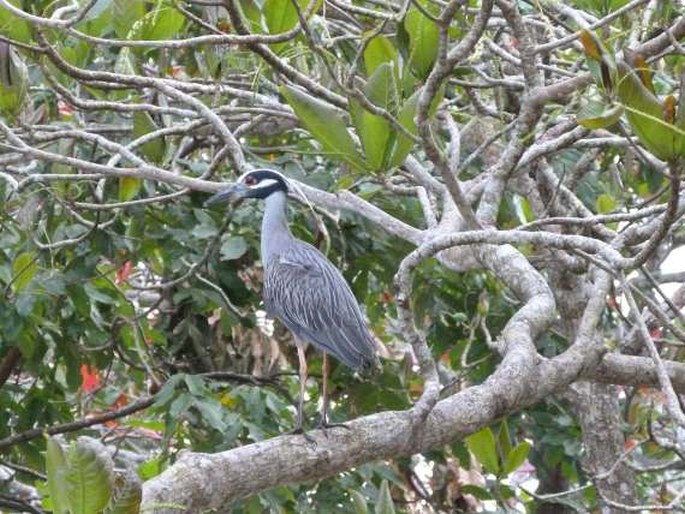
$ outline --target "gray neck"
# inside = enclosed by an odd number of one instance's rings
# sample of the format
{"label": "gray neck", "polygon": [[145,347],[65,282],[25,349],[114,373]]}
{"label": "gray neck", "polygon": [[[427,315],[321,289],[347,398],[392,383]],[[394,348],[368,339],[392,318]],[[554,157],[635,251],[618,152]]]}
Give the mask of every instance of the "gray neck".
{"label": "gray neck", "polygon": [[293,238],[288,225],[286,205],[287,205],[287,199],[286,194],[280,191],[276,191],[270,195],[265,199],[265,209],[262,223],[261,244],[261,257],[263,265],[266,267],[271,259],[275,256],[279,255]]}

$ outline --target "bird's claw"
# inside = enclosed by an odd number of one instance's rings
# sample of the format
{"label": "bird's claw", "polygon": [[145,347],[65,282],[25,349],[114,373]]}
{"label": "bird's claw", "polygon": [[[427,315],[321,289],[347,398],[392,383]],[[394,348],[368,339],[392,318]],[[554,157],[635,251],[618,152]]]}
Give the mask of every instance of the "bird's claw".
{"label": "bird's claw", "polygon": [[321,430],[325,437],[328,437],[328,430],[332,428],[343,428],[347,430],[352,430],[349,426],[343,423],[330,423],[326,421],[322,421],[317,425],[317,429]]}
{"label": "bird's claw", "polygon": [[317,444],[314,438],[306,432],[302,426],[299,426],[286,433],[285,435],[301,435],[306,441],[314,446],[318,445]]}

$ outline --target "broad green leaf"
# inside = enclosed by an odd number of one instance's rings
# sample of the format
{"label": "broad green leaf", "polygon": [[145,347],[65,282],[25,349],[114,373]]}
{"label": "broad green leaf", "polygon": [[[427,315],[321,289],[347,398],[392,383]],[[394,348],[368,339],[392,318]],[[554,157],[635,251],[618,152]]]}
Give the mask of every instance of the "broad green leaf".
{"label": "broad green leaf", "polygon": [[223,242],[220,250],[220,254],[223,260],[234,260],[240,258],[246,253],[248,248],[246,240],[241,236],[233,236],[228,238]]}
{"label": "broad green leaf", "polygon": [[[412,134],[417,135],[417,130],[415,119],[416,111],[419,97],[422,90],[417,90],[403,104],[397,116],[398,121]],[[407,156],[414,147],[413,141],[402,133],[398,132],[394,148],[389,161],[389,167],[394,167],[403,164]],[[434,114],[443,98],[444,92],[444,87],[441,87],[431,102],[429,113]]]}
{"label": "broad green leaf", "polygon": [[369,167],[372,171],[381,171],[385,168],[384,164],[386,152],[390,142],[391,136],[395,134],[391,129],[391,123],[382,117],[371,113],[364,109],[356,100],[351,100],[350,105],[351,111]]}
{"label": "broad green leaf", "polygon": [[174,399],[169,407],[169,414],[172,418],[176,419],[189,408],[192,406],[193,398],[190,394],[181,394]]}
{"label": "broad green leaf", "polygon": [[519,195],[515,194],[512,197],[512,201],[514,209],[515,214],[517,219],[520,224],[526,224],[534,219],[534,214],[528,199]]}
{"label": "broad green leaf", "polygon": [[465,442],[469,450],[474,456],[483,466],[488,473],[498,474],[500,469],[497,453],[496,442],[495,437],[492,431],[489,427],[485,428],[465,438]]}
{"label": "broad green leaf", "polygon": [[112,8],[112,4],[113,0],[97,0],[77,25],[78,30],[90,35],[98,37],[106,36],[107,32],[111,31],[113,23]]}
{"label": "broad green leaf", "polygon": [[[14,15],[8,10],[4,8],[0,8],[0,34],[17,41],[27,43],[31,42],[32,38],[32,32],[29,24],[24,20]],[[17,7],[21,8],[22,2],[21,0],[9,0],[9,3]]]}
{"label": "broad green leaf", "polygon": [[261,24],[262,15],[259,4],[254,0],[239,0],[237,4],[242,14],[248,25],[251,33],[263,33],[263,28]]}
{"label": "broad green leaf", "polygon": [[522,441],[509,451],[504,461],[503,468],[503,474],[507,475],[518,469],[524,462],[530,450],[531,446],[527,441]]}
{"label": "broad green leaf", "polygon": [[200,413],[207,424],[219,432],[225,432],[227,427],[226,423],[223,418],[223,407],[217,400],[210,400],[204,401],[200,400],[196,400],[193,404]]}
{"label": "broad green leaf", "polygon": [[162,472],[162,456],[157,456],[139,465],[137,470],[140,477],[144,480],[148,480],[158,475]]}
{"label": "broad green leaf", "polygon": [[344,160],[354,168],[359,171],[367,169],[367,165],[357,150],[354,142],[348,131],[341,112],[329,104],[310,95],[295,87],[284,85],[279,90],[294,110],[298,118],[315,139],[321,143],[324,149]]}
{"label": "broad green leaf", "polygon": [[146,40],[165,40],[174,39],[183,26],[186,18],[179,11],[171,7],[160,6],[147,14],[135,24],[132,31],[135,38]]}
{"label": "broad green leaf", "polygon": [[13,280],[12,282],[13,290],[16,292],[22,291],[32,280],[38,271],[38,265],[36,261],[37,257],[35,253],[31,252],[26,252],[18,255],[15,259],[12,265]]}
{"label": "broad green leaf", "polygon": [[352,500],[352,506],[355,514],[368,514],[368,510],[367,503],[365,497],[361,493],[361,492],[355,489],[348,489],[347,492]]}
{"label": "broad green leaf", "polygon": [[[369,165],[373,171],[382,171],[385,167],[388,153],[396,136],[390,122],[381,116],[374,114],[365,109],[357,100],[351,100],[350,107],[352,117]],[[392,113],[395,108],[398,94],[393,71],[393,65],[389,63],[382,63],[367,83],[364,89],[365,96],[374,104]]]}
{"label": "broad green leaf", "polygon": [[115,492],[104,514],[139,514],[142,500],[142,483],[136,472],[132,468],[129,471],[116,479]]}
{"label": "broad green leaf", "polygon": [[413,73],[423,80],[427,77],[431,70],[437,57],[439,41],[439,31],[435,23],[415,7],[411,7],[407,12],[403,24],[405,30],[409,37],[409,66]]}
{"label": "broad green leaf", "polygon": [[608,194],[602,194],[598,196],[596,203],[597,205],[597,212],[600,214],[604,214],[612,212],[616,206],[616,200]]}
{"label": "broad green leaf", "polygon": [[685,131],[668,122],[664,121],[664,106],[643,84],[634,72],[624,63],[619,63],[618,68],[620,76],[617,91],[632,129],[642,144],[658,157],[665,160],[671,160],[685,154]]}
{"label": "broad green leaf", "polygon": [[580,41],[583,46],[586,56],[596,61],[601,61],[603,52],[602,46],[598,39],[590,31],[586,30],[582,30],[579,37]]}
{"label": "broad green leaf", "polygon": [[370,77],[374,74],[380,65],[384,63],[392,63],[397,67],[398,57],[397,50],[390,40],[385,36],[381,35],[377,35],[370,40],[365,49],[363,54],[367,77]]}
{"label": "broad green leaf", "polygon": [[632,68],[634,69],[643,85],[652,93],[655,94],[655,89],[653,81],[653,73],[646,60],[643,55],[626,51],[626,59],[630,58],[629,62]]}
{"label": "broad green leaf", "polygon": [[[416,135],[416,125],[414,120],[416,112],[420,90],[418,90],[407,99],[402,106],[397,117],[398,121],[412,134]],[[414,145],[413,141],[405,135],[400,132],[397,137],[396,144],[389,163],[389,167],[401,166]]]}
{"label": "broad green leaf", "polygon": [[68,496],[65,475],[67,467],[64,451],[59,443],[53,438],[48,436],[46,439],[46,465],[47,483],[53,514],[68,514],[69,510]]}
{"label": "broad green leaf", "polygon": [[145,16],[146,12],[144,0],[113,0],[112,9],[111,14],[115,32],[117,36],[122,39],[128,36],[134,24]]}
{"label": "broad green leaf", "polygon": [[[650,71],[644,68],[644,60],[640,58],[634,59],[642,68],[636,71],[623,61],[617,63],[595,35],[588,31],[582,31],[580,38],[586,54],[589,58],[588,65],[595,78],[610,93],[616,93],[621,103],[622,108],[635,135],[648,150],[658,157],[665,160],[673,160],[685,154],[685,132],[673,123],[675,115],[674,108],[669,108],[668,100],[663,105],[650,89],[652,85]],[[603,115],[591,117],[581,116],[589,128],[602,127],[617,117],[618,110],[613,108]]]}
{"label": "broad green leaf", "polygon": [[368,80],[364,88],[364,92],[368,99],[374,104],[385,109],[391,113],[395,112],[397,107],[398,97],[397,85],[395,81],[394,67],[394,63],[381,63],[373,74]]}
{"label": "broad green leaf", "polygon": [[113,463],[105,446],[97,440],[88,437],[82,436],[70,447],[67,457],[68,463],[68,470],[65,477],[67,484],[71,514],[95,514],[101,512],[107,505],[112,494],[112,489],[114,484]]}
{"label": "broad green leaf", "polygon": [[190,393],[196,396],[203,396],[205,392],[205,386],[203,378],[197,375],[187,374],[184,377],[186,385]]}
{"label": "broad green leaf", "polygon": [[142,186],[142,179],[135,177],[119,177],[119,186],[118,195],[119,201],[125,202],[131,200],[136,197],[140,190]]}
{"label": "broad green leaf", "polygon": [[[133,134],[135,138],[139,138],[151,132],[155,132],[159,128],[148,112],[138,111],[133,114]],[[146,158],[156,163],[160,163],[164,158],[166,149],[165,140],[159,137],[140,145],[140,150]]]}
{"label": "broad green leaf", "polygon": [[460,487],[460,492],[463,494],[469,494],[480,500],[490,500],[494,499],[493,494],[488,490],[484,488],[475,485],[467,484]]}
{"label": "broad green leaf", "polygon": [[589,59],[587,63],[590,71],[597,82],[604,87],[604,89],[610,93],[614,91],[617,80],[617,71],[615,59],[605,47],[595,34],[586,30],[582,30],[580,36],[580,40],[584,48],[585,54]]}
{"label": "broad green leaf", "polygon": [[589,101],[582,106],[577,116],[577,121],[579,125],[589,129],[598,129],[610,127],[619,121],[624,111],[621,105],[608,105],[602,102],[593,101]]}
{"label": "broad green leaf", "polygon": [[[294,27],[298,22],[298,14],[291,0],[265,0],[262,11],[267,28],[271,34],[276,34],[286,32]],[[298,0],[298,4],[302,7],[302,2]]]}
{"label": "broad green leaf", "polygon": [[18,116],[23,106],[27,91],[28,74],[28,70],[20,54],[6,42],[0,42],[0,114],[14,118]]}
{"label": "broad green leaf", "polygon": [[375,514],[395,514],[395,507],[390,492],[388,481],[384,479],[381,484],[375,506],[374,510]]}

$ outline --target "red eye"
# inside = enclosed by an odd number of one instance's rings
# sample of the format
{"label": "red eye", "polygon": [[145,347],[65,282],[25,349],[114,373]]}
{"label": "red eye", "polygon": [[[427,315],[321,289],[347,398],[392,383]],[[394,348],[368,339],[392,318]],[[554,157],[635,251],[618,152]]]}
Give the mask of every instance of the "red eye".
{"label": "red eye", "polygon": [[251,176],[248,176],[244,179],[244,183],[249,186],[252,186],[256,184],[257,183],[257,179],[255,177]]}

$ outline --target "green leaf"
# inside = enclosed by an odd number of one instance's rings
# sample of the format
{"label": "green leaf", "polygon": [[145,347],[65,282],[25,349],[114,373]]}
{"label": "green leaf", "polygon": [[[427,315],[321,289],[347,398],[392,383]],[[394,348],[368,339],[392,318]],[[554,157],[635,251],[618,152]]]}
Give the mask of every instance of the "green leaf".
{"label": "green leaf", "polygon": [[264,30],[261,24],[262,15],[259,4],[254,0],[239,0],[236,5],[237,5],[243,17],[247,23],[251,33],[263,33]]}
{"label": "green leaf", "polygon": [[467,494],[471,495],[480,500],[490,500],[494,499],[493,494],[488,490],[484,488],[475,485],[468,484],[460,486],[460,492],[463,494]]}
{"label": "green leaf", "polygon": [[222,244],[220,250],[220,254],[223,260],[233,260],[238,259],[244,255],[247,251],[248,247],[246,240],[241,236],[233,236],[226,239]]}
{"label": "green leaf", "polygon": [[[616,94],[620,100],[621,104],[598,114],[580,116],[579,123],[590,128],[600,128],[609,126],[617,120],[622,109],[625,113],[634,134],[647,149],[659,158],[666,160],[673,160],[685,154],[685,131],[674,124],[674,102],[667,99],[663,105],[646,84],[651,87],[651,79],[644,78],[651,73],[648,69],[635,70],[624,62],[617,62],[602,44],[598,37],[589,31],[581,31],[580,39],[588,59],[588,66],[599,84],[603,85],[607,92]],[[645,62],[640,56],[635,56],[634,61],[638,63]]]}
{"label": "green leaf", "polygon": [[608,194],[602,194],[598,196],[596,203],[597,205],[597,212],[601,214],[611,213],[616,207],[616,200]]}
{"label": "green leaf", "polygon": [[124,202],[129,201],[136,197],[140,190],[142,186],[142,179],[135,177],[119,177],[119,184],[118,195],[119,201]]}
{"label": "green leaf", "polygon": [[500,469],[497,453],[496,442],[495,437],[492,431],[489,427],[485,428],[465,438],[465,442],[469,450],[473,455],[483,466],[486,471],[497,475]]}
{"label": "green leaf", "polygon": [[124,39],[128,36],[132,28],[136,22],[144,17],[146,13],[144,0],[113,0],[111,15],[115,32],[118,38]]}
{"label": "green leaf", "polygon": [[348,489],[347,491],[352,501],[352,506],[355,514],[367,514],[368,510],[367,503],[365,497],[361,493],[361,492],[355,489]]}
{"label": "green leaf", "polygon": [[375,514],[395,514],[395,507],[390,492],[388,481],[384,479],[381,484],[378,495],[374,510]]}
{"label": "green leaf", "polygon": [[503,474],[507,475],[518,469],[524,462],[530,450],[531,446],[527,441],[522,441],[509,451],[503,465]]}
{"label": "green leaf", "polygon": [[624,111],[622,106],[618,105],[608,105],[603,102],[589,101],[582,106],[577,116],[577,121],[579,125],[589,129],[599,129],[611,127],[619,121]]}
{"label": "green leaf", "polygon": [[106,447],[98,441],[89,437],[81,436],[72,445],[68,453],[68,470],[65,476],[69,495],[69,502],[71,509],[71,514],[95,514],[101,512],[107,505],[111,497],[114,480],[113,463]]}
{"label": "green leaf", "polygon": [[195,401],[194,405],[200,413],[209,426],[222,433],[226,431],[227,425],[223,418],[223,407],[218,401]]}
{"label": "green leaf", "polygon": [[171,403],[169,407],[169,414],[172,418],[176,419],[188,409],[192,405],[193,397],[188,394],[179,394]]}
{"label": "green leaf", "polygon": [[162,464],[163,456],[158,456],[142,463],[138,467],[138,475],[144,480],[148,480],[158,475],[162,472]]}
{"label": "green leaf", "polygon": [[[136,139],[155,131],[159,128],[148,112],[138,111],[133,114],[133,134]],[[154,162],[159,163],[163,160],[166,149],[165,141],[162,137],[158,137],[141,145],[139,148],[145,157]]]}
{"label": "green leaf", "polygon": [[12,265],[13,280],[12,283],[13,290],[16,292],[22,291],[32,280],[38,271],[37,257],[35,253],[31,252],[26,252],[18,255],[15,259]]}
{"label": "green leaf", "polygon": [[[31,42],[32,38],[32,32],[29,24],[23,19],[18,17],[5,8],[0,8],[0,34],[17,41],[27,43]],[[9,0],[9,3],[17,7],[21,8],[22,3],[21,0]]]}
{"label": "green leaf", "polygon": [[617,66],[614,58],[595,34],[586,30],[582,30],[580,36],[580,41],[584,48],[584,52],[589,59],[587,62],[588,68],[598,84],[600,84],[607,92],[611,93],[614,91],[617,80]]}
{"label": "green leaf", "polygon": [[618,67],[620,76],[618,87],[618,95],[623,104],[627,118],[633,131],[642,144],[651,152],[658,157],[665,160],[673,160],[685,154],[685,130],[679,128],[674,124],[664,121],[664,106],[653,93],[646,88],[634,72],[624,63],[619,63]]}
{"label": "green leaf", "polygon": [[517,220],[521,224],[525,224],[533,220],[535,216],[528,199],[519,195],[514,194],[511,201],[512,201]]}
{"label": "green leaf", "polygon": [[[291,0],[265,0],[262,11],[266,25],[270,34],[276,34],[286,32],[294,27],[298,22],[298,17],[297,12]],[[303,3],[298,2],[300,6]]]}
{"label": "green leaf", "polygon": [[282,85],[279,90],[294,110],[298,118],[315,139],[321,143],[323,148],[347,162],[356,170],[363,171],[368,167],[364,160],[357,150],[353,139],[347,130],[346,124],[340,111],[329,104],[311,96],[300,89],[292,86]]}
{"label": "green leaf", "polygon": [[376,71],[381,64],[390,63],[397,67],[398,57],[397,50],[390,40],[385,36],[381,35],[377,35],[370,40],[365,49],[363,54],[367,77],[371,77]]}
{"label": "green leaf", "polygon": [[[397,117],[398,121],[413,135],[417,135],[417,128],[415,122],[415,118],[419,95],[421,91],[417,90],[403,104]],[[403,164],[407,156],[414,147],[413,141],[402,133],[398,132],[396,142],[389,161],[389,167],[399,166]],[[432,100],[429,110],[429,114],[434,114],[444,95],[444,87],[441,87],[436,95]]]}
{"label": "green leaf", "polygon": [[[372,113],[367,110],[356,100],[352,100],[350,104],[351,114],[371,170],[378,171],[385,169],[388,153],[396,135],[395,131],[390,122],[381,116]],[[392,63],[382,63],[377,69],[364,88],[365,95],[373,104],[390,112],[395,110],[397,99],[397,90]]]}
{"label": "green leaf", "polygon": [[134,38],[146,40],[165,40],[174,39],[181,29],[185,21],[185,17],[176,8],[160,6],[147,14],[135,24],[132,31]]}
{"label": "green leaf", "polygon": [[0,113],[8,116],[14,118],[18,116],[23,106],[27,91],[28,74],[28,70],[20,54],[6,42],[0,42]]}
{"label": "green leaf", "polygon": [[46,465],[47,483],[53,514],[68,514],[69,510],[67,487],[65,476],[66,470],[66,461],[64,451],[59,443],[53,437],[46,437]]}
{"label": "green leaf", "polygon": [[183,377],[189,392],[194,395],[201,397],[205,394],[206,390],[204,380],[201,376],[189,374],[187,374]]}
{"label": "green leaf", "polygon": [[[417,129],[414,119],[416,112],[420,90],[414,93],[405,101],[400,110],[397,118],[401,125],[405,127],[410,133],[416,135]],[[389,163],[390,167],[400,166],[405,160],[407,156],[412,149],[414,145],[412,140],[402,133],[398,133],[396,144]]]}
{"label": "green leaf", "polygon": [[409,45],[410,53],[408,61],[411,71],[421,79],[424,80],[430,72],[437,58],[439,41],[439,31],[435,23],[415,7],[411,7],[407,12],[403,24],[405,30],[409,37]]}

